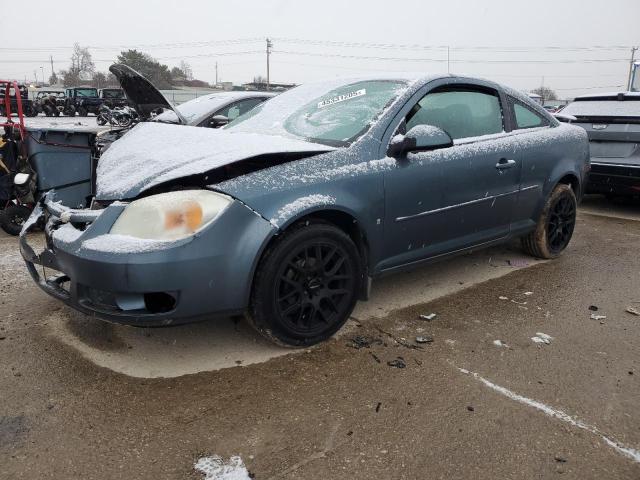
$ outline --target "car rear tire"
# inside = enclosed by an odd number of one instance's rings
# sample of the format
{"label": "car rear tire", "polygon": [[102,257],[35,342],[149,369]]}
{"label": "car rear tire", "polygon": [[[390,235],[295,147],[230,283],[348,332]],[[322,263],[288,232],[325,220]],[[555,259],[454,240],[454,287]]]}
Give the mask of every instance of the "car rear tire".
{"label": "car rear tire", "polygon": [[329,224],[323,223],[302,222],[290,228],[266,250],[258,266],[251,295],[248,320],[263,336],[282,346],[295,347],[309,346],[326,340],[338,331],[348,319],[357,301],[363,270],[361,257],[353,241],[341,230]]}
{"label": "car rear tire", "polygon": [[19,235],[25,222],[26,222],[31,214],[31,209],[23,205],[11,204],[7,208],[0,212],[0,227],[8,234],[15,236]]}
{"label": "car rear tire", "polygon": [[88,115],[88,111],[87,109],[83,107],[79,107],[77,111],[78,111],[79,116],[83,117],[87,117]]}
{"label": "car rear tire", "polygon": [[577,200],[571,186],[566,184],[558,184],[546,200],[543,210],[537,222],[536,229],[521,239],[523,250],[534,257],[546,259],[557,258],[568,245],[572,237],[576,221]]}

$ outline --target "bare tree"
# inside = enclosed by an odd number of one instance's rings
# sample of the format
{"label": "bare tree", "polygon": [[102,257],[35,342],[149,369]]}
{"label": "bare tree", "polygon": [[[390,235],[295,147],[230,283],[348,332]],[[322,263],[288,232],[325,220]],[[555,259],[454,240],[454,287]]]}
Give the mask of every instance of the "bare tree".
{"label": "bare tree", "polygon": [[64,70],[59,73],[63,76],[63,82],[65,86],[69,86],[78,84],[84,81],[90,81],[95,71],[95,66],[90,53],[88,47],[81,47],[78,43],[74,43],[74,51],[71,57],[71,64],[68,70]]}
{"label": "bare tree", "polygon": [[193,72],[191,67],[189,63],[184,60],[180,62],[180,66],[179,67],[180,69],[183,73],[187,81],[188,80],[193,80]]}
{"label": "bare tree", "polygon": [[253,83],[260,84],[266,84],[267,82],[267,78],[260,75],[258,75],[253,77]]}
{"label": "bare tree", "polygon": [[551,89],[547,87],[542,86],[532,90],[532,93],[534,93],[541,96],[543,105],[546,101],[551,100],[557,100],[558,98],[556,92]]}

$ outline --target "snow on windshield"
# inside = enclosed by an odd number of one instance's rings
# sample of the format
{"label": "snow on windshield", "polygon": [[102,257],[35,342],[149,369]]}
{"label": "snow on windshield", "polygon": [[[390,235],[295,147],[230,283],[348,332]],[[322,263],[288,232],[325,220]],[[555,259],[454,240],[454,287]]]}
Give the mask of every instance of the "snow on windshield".
{"label": "snow on windshield", "polygon": [[[179,112],[190,123],[222,106],[231,99],[229,96],[216,93],[198,97],[175,107]],[[156,121],[165,122],[178,122],[178,118],[174,111],[170,110],[166,110],[155,118]]]}
{"label": "snow on windshield", "polygon": [[409,83],[401,80],[374,80],[354,81],[337,80],[303,85],[283,93],[237,119],[226,128],[235,132],[243,132],[262,133],[301,138],[320,143],[337,146],[348,144],[366,132],[387,106],[391,103],[409,87]]}
{"label": "snow on windshield", "polygon": [[627,100],[623,101],[611,100],[600,100],[590,101],[586,101],[577,101],[570,104],[561,111],[562,114],[572,115],[578,117],[584,116],[591,117],[640,117],[640,100]]}

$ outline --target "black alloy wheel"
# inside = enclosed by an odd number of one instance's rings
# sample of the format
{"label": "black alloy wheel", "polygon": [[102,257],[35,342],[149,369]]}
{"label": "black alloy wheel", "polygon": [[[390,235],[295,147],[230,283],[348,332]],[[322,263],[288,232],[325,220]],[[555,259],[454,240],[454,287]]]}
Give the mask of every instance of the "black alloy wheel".
{"label": "black alloy wheel", "polygon": [[571,185],[565,184],[558,184],[547,198],[534,230],[521,238],[522,247],[525,252],[537,258],[550,259],[559,256],[568,245],[572,237],[576,223],[577,201],[576,196]]}
{"label": "black alloy wheel", "polygon": [[298,224],[285,232],[263,256],[258,267],[252,292],[249,316],[250,323],[265,336],[276,343],[287,346],[308,346],[325,340],[338,331],[348,318],[356,303],[362,279],[361,259],[357,248],[349,236],[335,226],[323,223]]}
{"label": "black alloy wheel", "polygon": [[315,336],[329,325],[335,324],[339,317],[348,305],[355,281],[353,265],[348,261],[348,253],[338,245],[320,240],[308,242],[294,250],[285,261],[279,270],[273,294],[277,314],[290,331],[300,336]]}
{"label": "black alloy wheel", "polygon": [[569,196],[565,195],[558,198],[552,206],[549,212],[547,231],[547,239],[550,251],[553,253],[558,253],[565,249],[571,239],[575,225],[576,217],[576,208],[575,204]]}

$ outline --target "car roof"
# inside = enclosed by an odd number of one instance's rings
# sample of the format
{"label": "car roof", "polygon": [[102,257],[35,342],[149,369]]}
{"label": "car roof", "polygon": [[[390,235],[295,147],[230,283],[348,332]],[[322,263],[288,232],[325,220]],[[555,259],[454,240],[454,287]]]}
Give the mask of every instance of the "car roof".
{"label": "car roof", "polygon": [[630,99],[633,100],[640,100],[640,92],[621,91],[623,92],[608,92],[595,94],[591,94],[583,95],[575,97],[574,101],[587,101],[592,100],[596,101],[601,100],[618,100],[622,101]]}
{"label": "car roof", "polygon": [[[239,100],[253,98],[269,98],[277,95],[272,92],[248,91],[220,91],[197,97],[181,104],[176,107],[187,120],[189,125],[197,125],[207,118],[211,113],[232,103]],[[166,121],[174,121],[177,117],[173,111],[167,110],[156,117],[157,120]]]}

